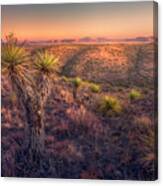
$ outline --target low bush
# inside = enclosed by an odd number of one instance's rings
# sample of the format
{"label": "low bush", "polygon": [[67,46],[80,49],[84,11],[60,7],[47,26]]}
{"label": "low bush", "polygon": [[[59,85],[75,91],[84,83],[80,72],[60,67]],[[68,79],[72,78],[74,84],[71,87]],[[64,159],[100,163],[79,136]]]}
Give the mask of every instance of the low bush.
{"label": "low bush", "polygon": [[99,108],[102,113],[103,111],[103,113],[111,116],[112,115],[116,115],[120,113],[121,113],[122,109],[122,107],[119,101],[116,97],[110,96],[103,96],[100,101],[100,103]]}
{"label": "low bush", "polygon": [[137,100],[141,98],[142,97],[141,92],[135,89],[132,89],[129,94],[130,101],[131,100]]}
{"label": "low bush", "polygon": [[96,93],[100,92],[100,86],[96,84],[91,84],[90,89],[91,87],[91,91],[94,93]]}

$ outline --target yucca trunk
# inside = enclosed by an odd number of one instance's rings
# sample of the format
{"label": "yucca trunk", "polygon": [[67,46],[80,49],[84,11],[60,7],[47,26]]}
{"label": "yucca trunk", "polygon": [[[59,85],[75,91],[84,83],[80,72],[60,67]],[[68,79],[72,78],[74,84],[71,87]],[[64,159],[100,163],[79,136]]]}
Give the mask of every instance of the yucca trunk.
{"label": "yucca trunk", "polygon": [[30,126],[29,128],[30,132],[29,141],[29,150],[33,157],[33,158],[37,158],[36,159],[40,157],[44,154],[45,133],[44,128],[44,123],[43,119],[44,115],[44,110],[38,106],[37,102],[33,103],[32,102],[32,107],[33,108],[29,107],[30,110],[28,111],[29,117],[28,121]]}
{"label": "yucca trunk", "polygon": [[50,92],[50,83],[48,77],[41,75],[39,78],[37,90],[38,91],[36,95],[34,100],[31,100],[32,104],[32,108],[30,112],[31,119],[30,124],[31,124],[30,129],[30,135],[31,133],[30,140],[30,147],[32,151],[35,154],[39,156],[44,154],[45,146],[45,127],[44,120],[45,112],[45,108],[44,108],[49,94]]}
{"label": "yucca trunk", "polygon": [[10,72],[10,77],[13,89],[15,92],[18,98],[20,107],[25,113],[25,120],[26,118],[25,126],[25,139],[24,143],[25,147],[33,157],[33,158],[37,159],[44,154],[45,133],[44,124],[44,108],[47,98],[49,94],[50,87],[50,83],[47,77],[41,76],[39,80],[41,80],[38,82],[40,82],[37,88],[33,88],[38,91],[34,94],[33,90],[30,86],[28,88],[24,80],[17,75],[17,74],[12,72],[11,74]]}

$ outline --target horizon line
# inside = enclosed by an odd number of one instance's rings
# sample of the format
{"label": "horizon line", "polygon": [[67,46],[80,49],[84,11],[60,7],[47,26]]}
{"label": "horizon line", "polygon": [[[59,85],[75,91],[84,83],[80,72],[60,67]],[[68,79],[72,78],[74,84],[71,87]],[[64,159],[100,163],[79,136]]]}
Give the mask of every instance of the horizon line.
{"label": "horizon line", "polygon": [[[138,36],[124,37],[117,37],[101,36],[97,36],[93,37],[89,36],[75,37],[63,37],[55,38],[57,37],[43,38],[44,39],[40,38],[30,38],[32,39],[23,38],[15,37],[20,41],[25,41],[23,40],[30,41],[42,41],[55,40],[59,41],[64,40],[74,40],[79,41],[83,39],[94,40],[102,39],[105,40],[119,40],[134,39],[140,39],[151,38],[155,38],[155,36],[153,35],[136,35]],[[1,37],[1,40],[6,40],[6,37]]]}

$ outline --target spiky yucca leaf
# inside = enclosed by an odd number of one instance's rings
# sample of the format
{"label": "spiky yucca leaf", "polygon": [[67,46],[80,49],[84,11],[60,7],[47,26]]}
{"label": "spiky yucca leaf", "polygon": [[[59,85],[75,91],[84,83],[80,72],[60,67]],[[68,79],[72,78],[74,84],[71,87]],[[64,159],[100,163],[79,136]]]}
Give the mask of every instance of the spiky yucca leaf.
{"label": "spiky yucca leaf", "polygon": [[40,51],[36,53],[34,64],[35,67],[38,71],[46,73],[50,73],[54,71],[57,63],[58,62],[58,58],[57,58],[52,54],[48,53],[47,51],[43,52],[40,52]]}
{"label": "spiky yucca leaf", "polygon": [[15,34],[10,33],[10,34],[6,36],[6,41],[3,45],[2,43],[2,53],[1,57],[2,61],[2,72],[8,75],[10,79],[12,82],[12,86],[16,88],[13,89],[17,89],[15,91],[22,89],[23,92],[24,90],[24,94],[27,94],[27,89],[32,89],[28,87],[31,86],[33,86],[33,79],[28,74],[29,62],[28,64],[29,58],[29,54],[26,50],[24,46],[25,43],[24,42],[20,43],[14,35]]}
{"label": "spiky yucca leaf", "polygon": [[100,111],[101,111],[105,114],[109,114],[110,112],[111,111],[112,111],[117,114],[118,114],[122,111],[122,107],[120,102],[117,98],[110,95],[106,95],[108,96],[104,96],[101,98],[99,107]]}
{"label": "spiky yucca leaf", "polygon": [[7,43],[3,45],[2,46],[2,67],[10,69],[22,64],[28,60],[28,55],[24,48],[22,47],[17,46],[14,42],[13,44],[11,43]]}

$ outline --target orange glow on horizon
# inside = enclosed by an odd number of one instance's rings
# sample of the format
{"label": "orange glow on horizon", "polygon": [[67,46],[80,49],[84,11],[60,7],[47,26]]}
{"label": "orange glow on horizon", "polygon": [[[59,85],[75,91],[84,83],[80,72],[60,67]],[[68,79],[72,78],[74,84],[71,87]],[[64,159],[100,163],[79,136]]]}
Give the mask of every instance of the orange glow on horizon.
{"label": "orange glow on horizon", "polygon": [[103,3],[99,4],[59,5],[20,5],[6,5],[2,6],[2,39],[4,39],[7,34],[11,32],[15,34],[20,40],[37,40],[60,39],[64,39],[69,38],[78,39],[84,37],[97,38],[95,37],[117,38],[117,39],[134,37],[147,36],[153,36],[153,6],[152,2],[137,3],[133,2],[134,3]]}
{"label": "orange glow on horizon", "polygon": [[12,32],[13,33],[21,40],[37,40],[64,39],[70,38],[73,39],[79,39],[83,37],[91,37],[89,38],[103,37],[117,39],[127,38],[136,37],[142,36],[145,37],[153,35],[152,31],[146,31],[144,28],[144,31],[135,30],[131,32],[127,30],[118,30],[120,29],[110,30],[110,32],[106,33],[101,30],[97,30],[96,33],[92,33],[81,28],[79,32],[73,33],[69,28],[65,27],[66,28],[62,27],[61,29],[57,30],[49,25],[50,26],[47,25],[48,28],[51,28],[49,30],[37,29],[31,24],[29,29],[26,24],[22,25],[21,23],[21,28],[18,24],[14,29],[10,29],[10,27],[6,26],[2,27],[2,39],[5,39],[5,36]]}

